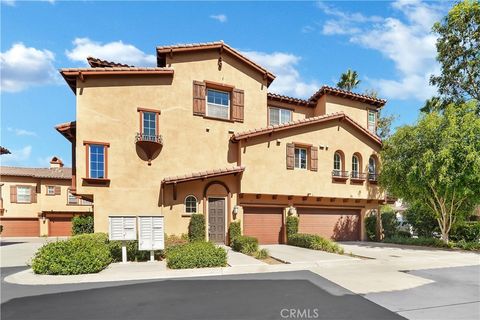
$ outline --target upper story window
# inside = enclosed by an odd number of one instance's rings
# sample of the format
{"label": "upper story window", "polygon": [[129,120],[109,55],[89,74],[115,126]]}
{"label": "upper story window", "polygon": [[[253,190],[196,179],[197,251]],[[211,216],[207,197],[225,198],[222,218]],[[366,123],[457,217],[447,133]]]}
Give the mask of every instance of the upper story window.
{"label": "upper story window", "polygon": [[66,203],[71,204],[77,204],[78,202],[78,198],[69,191],[68,194],[68,200],[67,198],[68,202]]}
{"label": "upper story window", "polygon": [[103,179],[106,178],[105,169],[105,145],[99,145],[93,144],[89,146],[89,178]]}
{"label": "upper story window", "polygon": [[31,187],[27,186],[17,186],[17,197],[16,202],[21,203],[31,203],[31,195],[32,191]]}
{"label": "upper story window", "polygon": [[277,125],[285,123],[292,121],[292,114],[293,116],[292,110],[280,108],[273,107],[269,107],[269,125]]}
{"label": "upper story window", "polygon": [[207,89],[207,107],[206,116],[224,119],[230,119],[230,92],[220,91],[211,89]]}
{"label": "upper story window", "polygon": [[302,169],[307,169],[307,149],[303,148],[295,148],[295,168]]}
{"label": "upper story window", "polygon": [[55,195],[55,186],[47,186],[47,195]]}
{"label": "upper story window", "polygon": [[372,110],[368,110],[368,130],[374,133],[376,132],[376,112]]}
{"label": "upper story window", "polygon": [[352,158],[352,173],[351,171],[352,177],[357,178],[359,175],[359,167],[360,167],[359,163],[359,159],[357,155],[353,155]]}
{"label": "upper story window", "polygon": [[142,112],[143,122],[143,131],[142,133],[143,135],[152,137],[156,135],[157,129],[157,120],[156,122],[157,117],[157,113],[151,112]]}
{"label": "upper story window", "polygon": [[188,213],[197,213],[197,200],[195,196],[191,195],[190,195],[185,198],[185,212]]}
{"label": "upper story window", "polygon": [[368,171],[369,175],[369,180],[372,181],[376,181],[377,179],[377,162],[374,156],[371,156],[369,159]]}
{"label": "upper story window", "polygon": [[334,157],[334,174],[339,174],[342,170],[342,157],[340,153],[339,152],[335,152]]}

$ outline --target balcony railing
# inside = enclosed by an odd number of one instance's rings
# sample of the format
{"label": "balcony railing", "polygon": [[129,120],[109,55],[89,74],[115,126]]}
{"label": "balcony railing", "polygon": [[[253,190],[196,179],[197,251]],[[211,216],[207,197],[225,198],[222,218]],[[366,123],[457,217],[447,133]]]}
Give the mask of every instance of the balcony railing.
{"label": "balcony railing", "polygon": [[157,135],[145,134],[137,133],[135,137],[135,141],[138,142],[146,141],[147,142],[152,142],[157,143],[163,145],[163,139],[162,135]]}
{"label": "balcony railing", "polygon": [[376,183],[378,180],[378,174],[374,173],[370,173],[369,172],[368,177],[369,182]]}
{"label": "balcony railing", "polygon": [[367,174],[365,173],[355,172],[351,172],[350,178],[353,180],[366,180],[367,176]]}
{"label": "balcony railing", "polygon": [[332,172],[332,178],[343,179],[348,179],[349,176],[349,172],[348,171],[334,170]]}

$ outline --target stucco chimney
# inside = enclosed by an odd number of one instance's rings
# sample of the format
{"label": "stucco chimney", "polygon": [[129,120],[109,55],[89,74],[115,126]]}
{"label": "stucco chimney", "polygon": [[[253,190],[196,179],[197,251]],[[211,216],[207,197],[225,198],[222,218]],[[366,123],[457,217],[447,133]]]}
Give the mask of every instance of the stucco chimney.
{"label": "stucco chimney", "polygon": [[64,166],[64,165],[61,159],[55,156],[51,159],[50,164],[50,168],[59,168]]}

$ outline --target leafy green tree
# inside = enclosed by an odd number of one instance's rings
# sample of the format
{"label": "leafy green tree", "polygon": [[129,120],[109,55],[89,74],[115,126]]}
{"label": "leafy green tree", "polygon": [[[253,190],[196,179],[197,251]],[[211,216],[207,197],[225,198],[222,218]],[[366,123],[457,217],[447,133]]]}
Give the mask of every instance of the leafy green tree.
{"label": "leafy green tree", "polygon": [[423,114],[416,125],[401,127],[388,139],[384,143],[384,147],[381,153],[382,163],[382,170],[379,178],[381,185],[393,195],[403,199],[408,203],[417,203],[433,214],[439,226],[443,240],[448,243],[450,230],[455,221],[467,212],[471,212],[476,204],[480,203],[480,118],[476,113],[476,107],[474,101],[457,105],[453,104],[448,105],[442,113],[438,112]]}
{"label": "leafy green tree", "polygon": [[475,99],[480,111],[480,4],[478,0],[465,0],[456,4],[443,19],[441,22],[437,22],[433,27],[433,32],[438,35],[436,46],[438,51],[437,58],[441,67],[441,71],[440,75],[430,77],[430,82],[438,87],[439,93],[449,101],[461,102]]}
{"label": "leafy green tree", "polygon": [[440,111],[444,109],[446,104],[447,104],[444,100],[439,97],[435,96],[431,98],[426,100],[424,105],[420,110],[421,112],[428,113],[435,111]]}
{"label": "leafy green tree", "polygon": [[353,71],[349,69],[346,72],[341,74],[340,80],[337,84],[337,88],[338,87],[345,90],[350,91],[355,88],[359,85],[360,81],[358,78],[358,75],[356,71]]}
{"label": "leafy green tree", "polygon": [[429,210],[424,207],[420,202],[410,204],[408,208],[405,212],[405,216],[406,220],[413,228],[416,234],[420,237],[431,237],[434,232],[440,232],[439,227],[436,219],[434,214]]}

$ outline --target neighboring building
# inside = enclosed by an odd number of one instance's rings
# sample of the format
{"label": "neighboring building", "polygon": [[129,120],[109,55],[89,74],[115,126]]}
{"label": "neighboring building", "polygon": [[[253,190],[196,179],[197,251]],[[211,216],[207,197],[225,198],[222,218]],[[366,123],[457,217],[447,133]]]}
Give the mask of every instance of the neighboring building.
{"label": "neighboring building", "polygon": [[76,95],[76,121],[57,125],[57,130],[72,142],[73,174],[72,191],[82,198],[95,202],[95,232],[108,232],[108,216],[162,215],[165,219],[165,233],[170,234],[186,233],[191,213],[202,213],[206,217],[208,238],[219,243],[226,242],[228,224],[235,219],[241,219],[244,234],[258,237],[261,243],[285,242],[285,218],[287,214],[298,214],[300,218],[300,232],[314,233],[340,240],[357,240],[365,238],[363,216],[384,202],[384,196],[377,186],[381,139],[375,134],[378,112],[387,101],[325,86],[306,100],[268,93],[267,88],[275,78],[273,74],[222,42],[157,47],[158,68],[144,68],[128,66],[93,58],[88,58],[91,68],[62,69],[61,74]]}
{"label": "neighboring building", "polygon": [[0,155],[8,154],[12,154],[11,153],[7,148],[0,146]]}
{"label": "neighboring building", "polygon": [[61,160],[56,157],[53,157],[49,168],[4,167],[0,167],[0,223],[3,227],[1,237],[48,236],[66,236],[71,235],[71,220],[74,215],[87,214],[92,214],[93,209],[91,203],[80,199],[70,193],[71,181],[71,168],[64,168]]}

